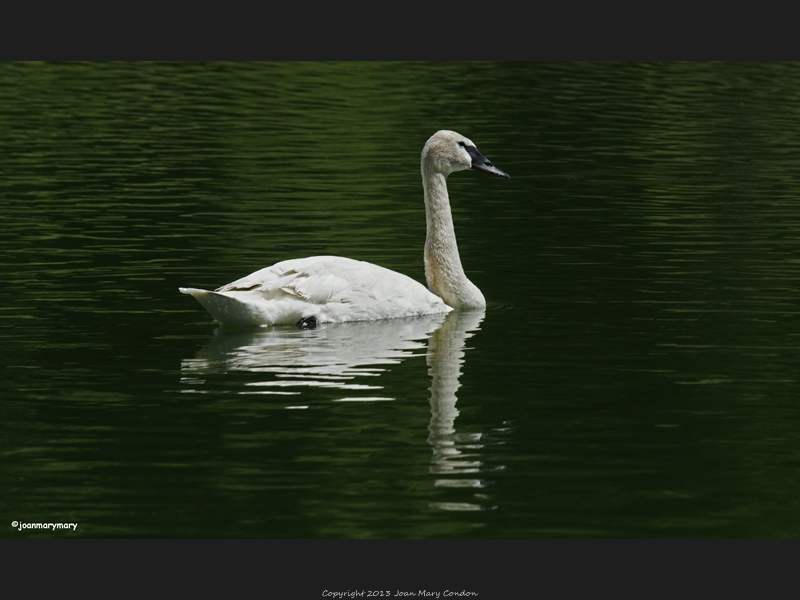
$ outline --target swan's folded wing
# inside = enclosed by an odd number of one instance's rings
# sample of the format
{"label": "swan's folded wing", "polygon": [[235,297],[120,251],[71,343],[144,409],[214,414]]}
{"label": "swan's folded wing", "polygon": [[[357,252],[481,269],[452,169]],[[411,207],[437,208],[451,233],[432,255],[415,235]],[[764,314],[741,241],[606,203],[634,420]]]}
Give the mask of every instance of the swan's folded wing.
{"label": "swan's folded wing", "polygon": [[419,283],[404,275],[373,264],[341,257],[322,256],[285,261],[258,271],[211,292],[203,290],[181,290],[192,295],[219,321],[226,323],[235,321],[235,325],[293,323],[302,318],[313,316],[321,322],[333,322],[380,319],[447,312],[451,309]]}

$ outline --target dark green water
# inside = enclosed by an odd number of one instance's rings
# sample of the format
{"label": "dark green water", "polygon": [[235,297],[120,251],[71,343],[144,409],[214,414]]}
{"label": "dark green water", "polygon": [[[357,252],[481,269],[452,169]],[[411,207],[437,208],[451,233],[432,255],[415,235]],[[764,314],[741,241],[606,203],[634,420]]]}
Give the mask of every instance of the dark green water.
{"label": "dark green water", "polygon": [[[0,339],[2,346],[0,529],[2,537],[242,537],[281,538],[798,537],[800,533],[800,304],[800,64],[469,64],[0,64]],[[490,303],[485,312],[432,319],[221,335],[200,305],[176,291],[179,286],[214,288],[281,259],[332,253],[379,263],[422,281],[425,225],[418,160],[424,140],[443,127],[469,136],[511,181],[470,172],[451,175],[449,185],[463,264]],[[16,530],[10,522],[78,522],[75,533]]]}

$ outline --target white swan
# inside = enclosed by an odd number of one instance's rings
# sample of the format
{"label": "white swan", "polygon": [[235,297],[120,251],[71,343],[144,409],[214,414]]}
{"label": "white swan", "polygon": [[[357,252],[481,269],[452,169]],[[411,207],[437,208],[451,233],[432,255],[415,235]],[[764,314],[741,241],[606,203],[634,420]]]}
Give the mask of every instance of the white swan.
{"label": "white swan", "polygon": [[453,131],[441,130],[429,138],[422,151],[421,166],[426,214],[427,234],[424,253],[425,273],[429,289],[407,276],[370,263],[337,256],[320,256],[284,261],[258,271],[213,291],[191,288],[179,288],[180,292],[194,296],[221,324],[234,327],[280,324],[296,324],[302,327],[312,327],[321,322],[362,321],[445,313],[458,308],[484,308],[486,303],[483,294],[465,275],[458,251],[446,183],[447,176],[454,171],[473,169],[508,178],[508,174],[495,167],[477,149],[469,139]]}

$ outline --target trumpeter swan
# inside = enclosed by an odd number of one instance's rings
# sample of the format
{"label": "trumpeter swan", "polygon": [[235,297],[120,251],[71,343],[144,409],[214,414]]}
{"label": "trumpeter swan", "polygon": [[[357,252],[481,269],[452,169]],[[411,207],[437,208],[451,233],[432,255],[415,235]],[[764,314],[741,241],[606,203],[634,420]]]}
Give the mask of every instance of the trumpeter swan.
{"label": "trumpeter swan", "polygon": [[424,252],[425,274],[429,289],[407,276],[370,263],[337,256],[318,256],[284,261],[258,271],[213,291],[191,288],[178,288],[182,293],[193,295],[221,324],[235,327],[280,324],[296,324],[302,327],[313,327],[319,322],[359,321],[406,317],[449,312],[454,309],[483,308],[486,304],[483,294],[465,275],[458,251],[446,183],[447,176],[452,172],[472,169],[508,178],[508,174],[497,168],[481,154],[469,139],[453,131],[441,130],[429,138],[422,151],[421,168],[426,214],[427,234]]}

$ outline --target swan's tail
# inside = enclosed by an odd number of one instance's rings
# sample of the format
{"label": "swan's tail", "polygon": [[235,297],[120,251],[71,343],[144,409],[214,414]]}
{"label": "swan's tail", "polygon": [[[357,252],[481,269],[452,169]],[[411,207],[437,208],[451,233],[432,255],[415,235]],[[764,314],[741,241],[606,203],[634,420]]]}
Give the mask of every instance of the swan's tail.
{"label": "swan's tail", "polygon": [[179,288],[180,292],[194,297],[217,321],[226,326],[233,327],[251,327],[269,323],[269,319],[260,314],[256,307],[245,300],[233,297],[228,293],[222,293],[194,288]]}

